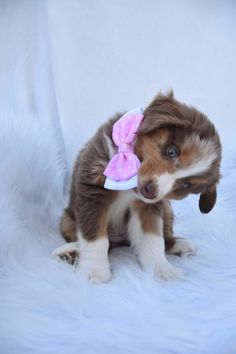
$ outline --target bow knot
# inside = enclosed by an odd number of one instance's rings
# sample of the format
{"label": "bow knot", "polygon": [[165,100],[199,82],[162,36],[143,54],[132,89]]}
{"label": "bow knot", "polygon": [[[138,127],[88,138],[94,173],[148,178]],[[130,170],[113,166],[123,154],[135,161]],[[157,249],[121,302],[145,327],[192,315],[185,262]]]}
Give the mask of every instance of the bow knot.
{"label": "bow knot", "polygon": [[133,145],[125,143],[121,143],[118,147],[118,153],[134,153],[134,149]]}

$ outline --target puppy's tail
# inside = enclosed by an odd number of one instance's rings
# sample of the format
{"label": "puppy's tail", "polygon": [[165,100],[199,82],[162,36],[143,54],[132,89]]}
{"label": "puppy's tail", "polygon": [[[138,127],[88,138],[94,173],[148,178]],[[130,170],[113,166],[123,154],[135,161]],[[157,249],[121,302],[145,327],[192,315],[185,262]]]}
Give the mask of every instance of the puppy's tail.
{"label": "puppy's tail", "polygon": [[75,218],[74,218],[72,213],[66,208],[63,213],[63,214],[61,218],[60,229],[62,234],[64,238],[67,242],[75,242],[77,241],[76,224]]}

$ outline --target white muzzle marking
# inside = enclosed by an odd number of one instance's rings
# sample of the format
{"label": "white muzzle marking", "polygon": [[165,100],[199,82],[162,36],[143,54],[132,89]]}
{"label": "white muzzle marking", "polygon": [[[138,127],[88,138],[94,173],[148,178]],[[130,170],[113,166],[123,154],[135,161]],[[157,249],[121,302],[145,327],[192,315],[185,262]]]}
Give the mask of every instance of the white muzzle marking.
{"label": "white muzzle marking", "polygon": [[158,198],[159,200],[169,193],[173,187],[177,179],[179,179],[202,174],[208,170],[214,160],[217,156],[216,152],[214,150],[210,153],[205,155],[205,156],[186,168],[177,170],[176,172],[172,174],[168,172],[166,172],[160,175],[161,176],[156,176],[156,180],[157,188],[159,192]]}

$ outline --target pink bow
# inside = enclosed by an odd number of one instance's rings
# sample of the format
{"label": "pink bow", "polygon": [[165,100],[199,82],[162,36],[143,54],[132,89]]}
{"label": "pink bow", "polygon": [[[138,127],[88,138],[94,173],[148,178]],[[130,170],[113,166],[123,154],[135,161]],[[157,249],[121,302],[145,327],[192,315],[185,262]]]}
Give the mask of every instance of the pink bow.
{"label": "pink bow", "polygon": [[134,144],[136,137],[136,133],[143,119],[143,114],[133,111],[135,112],[129,112],[122,116],[113,126],[112,138],[115,144],[118,148],[118,153],[115,155],[113,157],[108,164],[104,172],[104,175],[115,181],[126,181],[137,174],[140,166],[140,162],[137,156],[134,152]]}

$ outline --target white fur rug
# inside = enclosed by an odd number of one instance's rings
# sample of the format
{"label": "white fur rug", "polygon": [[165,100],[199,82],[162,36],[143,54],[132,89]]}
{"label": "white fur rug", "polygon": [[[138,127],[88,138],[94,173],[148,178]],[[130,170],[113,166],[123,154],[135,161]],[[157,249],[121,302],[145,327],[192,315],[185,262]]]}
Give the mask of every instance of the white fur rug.
{"label": "white fur rug", "polygon": [[25,125],[23,130],[16,122],[14,127],[4,127],[5,135],[1,134],[1,163],[0,167],[1,183],[0,189],[1,197],[1,238],[0,345],[2,354],[51,353],[180,353],[220,353],[234,354],[236,349],[236,264],[235,260],[236,240],[234,229],[235,215],[236,168],[226,169],[220,186],[217,206],[211,214],[203,216],[197,209],[197,198],[191,198],[175,204],[176,216],[176,233],[189,239],[197,246],[198,252],[196,256],[189,258],[170,257],[170,261],[185,271],[185,281],[173,283],[155,281],[141,271],[131,251],[127,248],[115,249],[110,254],[113,276],[112,282],[105,285],[92,285],[84,282],[70,265],[58,262],[50,258],[51,251],[63,242],[58,230],[59,216],[64,205],[62,178],[63,160],[53,153],[57,148],[48,135],[38,124]]}
{"label": "white fur rug", "polygon": [[[234,75],[235,31],[234,11],[223,2],[214,7],[212,2],[188,2],[159,1],[141,2],[128,2],[98,0],[91,6],[85,2],[3,1],[1,5],[0,32],[1,39],[0,74],[0,207],[0,354],[107,354],[144,354],[236,354],[236,237],[235,232],[236,194],[235,85]],[[184,236],[198,248],[196,256],[180,259],[173,256],[169,260],[185,272],[184,282],[168,283],[154,280],[141,271],[130,249],[124,248],[112,250],[110,256],[113,278],[107,285],[92,285],[84,282],[72,266],[53,260],[50,256],[52,251],[63,242],[58,229],[60,215],[67,199],[68,174],[74,159],[74,153],[109,114],[120,108],[132,108],[151,98],[165,84],[174,86],[185,101],[196,105],[214,119],[222,138],[224,150],[223,177],[219,187],[217,205],[209,215],[200,215],[197,196],[174,204],[176,217],[175,226],[176,235]],[[176,67],[170,59],[174,46],[181,48],[175,59]],[[131,44],[133,49],[130,55],[122,57]],[[120,20],[124,13],[128,14],[119,28]],[[129,85],[128,89],[123,83],[125,76]],[[236,3],[229,1],[233,9]],[[147,57],[144,53],[153,53]]]}

